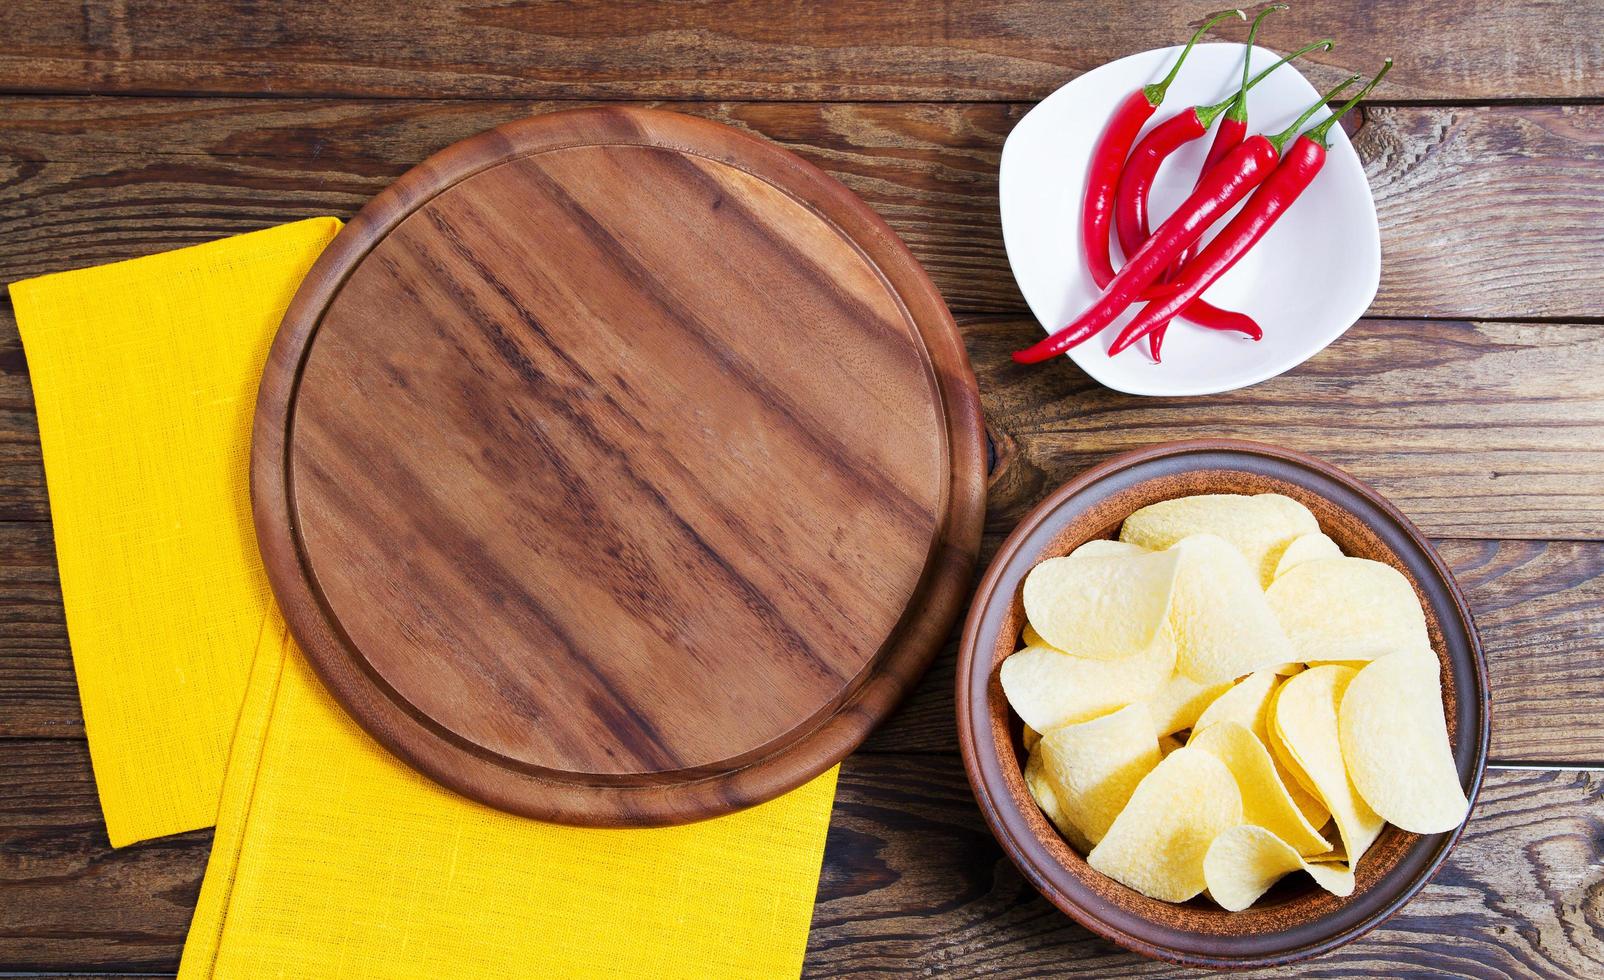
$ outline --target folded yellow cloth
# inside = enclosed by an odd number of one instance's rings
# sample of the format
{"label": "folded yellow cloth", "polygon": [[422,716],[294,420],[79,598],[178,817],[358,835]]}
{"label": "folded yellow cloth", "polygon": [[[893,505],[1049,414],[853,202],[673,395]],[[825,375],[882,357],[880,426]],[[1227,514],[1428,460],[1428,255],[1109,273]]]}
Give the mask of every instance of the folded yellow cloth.
{"label": "folded yellow cloth", "polygon": [[179,975],[181,979],[258,977],[473,978],[772,978],[799,974],[836,782],[835,769],[778,800],[740,813],[683,827],[640,830],[594,830],[556,826],[509,815],[456,796],[396,761],[345,714],[320,685],[275,612],[263,631],[225,784],[213,850]]}
{"label": "folded yellow cloth", "polygon": [[269,594],[250,519],[248,456],[250,423],[265,356],[286,306],[310,266],[341,226],[323,217],[154,256],[14,283],[10,290],[34,390],[68,631],[96,783],[113,846],[212,825],[226,757]]}
{"label": "folded yellow cloth", "polygon": [[269,597],[256,553],[247,490],[248,444],[256,385],[273,332],[300,278],[340,225],[319,218],[150,258],[14,284],[11,290],[35,388],[70,637],[102,808],[114,845],[218,822],[215,844],[181,968],[184,977],[773,977],[799,973],[833,798],[835,771],[761,808],[689,826],[655,830],[586,830],[541,824],[470,803],[423,778],[376,746],[330,699],[292,643]]}

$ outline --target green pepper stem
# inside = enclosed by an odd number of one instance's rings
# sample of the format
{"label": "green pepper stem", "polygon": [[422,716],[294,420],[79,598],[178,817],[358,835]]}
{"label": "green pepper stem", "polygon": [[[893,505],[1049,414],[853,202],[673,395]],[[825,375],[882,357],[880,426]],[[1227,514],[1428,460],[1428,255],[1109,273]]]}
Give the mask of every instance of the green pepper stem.
{"label": "green pepper stem", "polygon": [[1238,120],[1246,121],[1246,93],[1269,75],[1289,62],[1315,50],[1329,50],[1334,44],[1329,38],[1307,45],[1282,58],[1270,67],[1264,70],[1247,82],[1243,89],[1229,99],[1212,106],[1200,107],[1196,110],[1205,127],[1209,126],[1220,112],[1240,106],[1241,114]]}
{"label": "green pepper stem", "polygon": [[1325,120],[1304,135],[1328,149],[1326,138],[1332,126],[1344,115],[1353,108],[1369,93],[1373,90],[1390,69],[1392,65],[1392,59],[1388,58],[1381,69],[1356,95]]}
{"label": "green pepper stem", "polygon": [[1150,105],[1157,106],[1162,103],[1169,86],[1174,80],[1191,50],[1202,36],[1214,26],[1232,16],[1246,21],[1245,13],[1239,9],[1231,9],[1213,15],[1202,24],[1192,36],[1167,75],[1162,81],[1144,87],[1143,92]]}
{"label": "green pepper stem", "polygon": [[1241,84],[1237,94],[1230,102],[1230,107],[1227,112],[1228,117],[1246,123],[1246,93],[1250,86],[1249,79],[1252,53],[1261,24],[1264,18],[1273,12],[1289,9],[1288,5],[1283,3],[1273,3],[1268,6],[1255,17],[1251,24],[1248,38],[1245,45]]}
{"label": "green pepper stem", "polygon": [[1322,95],[1316,102],[1311,105],[1286,129],[1275,135],[1266,137],[1279,155],[1286,143],[1294,137],[1305,123],[1321,108],[1362,76],[1352,75]]}

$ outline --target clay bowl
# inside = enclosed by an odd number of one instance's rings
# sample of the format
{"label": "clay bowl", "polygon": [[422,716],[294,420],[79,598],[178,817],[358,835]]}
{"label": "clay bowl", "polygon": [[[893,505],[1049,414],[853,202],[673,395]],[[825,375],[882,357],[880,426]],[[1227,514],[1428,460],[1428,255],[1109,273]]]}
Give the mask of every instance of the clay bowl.
{"label": "clay bowl", "polygon": [[1119,456],[1083,473],[1042,502],[1004,543],[977,591],[961,641],[957,680],[957,723],[967,775],[989,826],[1021,873],[1056,907],[1095,933],[1144,955],[1179,964],[1213,968],[1242,968],[1281,965],[1324,953],[1371,930],[1415,895],[1442,863],[1461,831],[1421,837],[1389,825],[1359,863],[1355,893],[1346,899],[1326,894],[1301,874],[1287,877],[1246,912],[1228,913],[1202,897],[1182,905],[1149,899],[1097,872],[1056,832],[1029,795],[1022,777],[1021,723],[1005,703],[997,667],[1014,649],[1025,618],[1019,592],[1026,573],[1042,559],[1065,554],[1089,539],[1115,536],[1123,519],[1138,508],[1158,501],[1201,493],[1281,493],[1302,501],[1347,554],[1388,562],[1409,577],[1422,601],[1434,649],[1440,658],[1449,732],[1463,785],[1473,805],[1485,766],[1490,731],[1485,661],[1468,608],[1448,569],[1418,529],[1374,490],[1334,467],[1296,452],[1250,442],[1201,440],[1165,444]]}

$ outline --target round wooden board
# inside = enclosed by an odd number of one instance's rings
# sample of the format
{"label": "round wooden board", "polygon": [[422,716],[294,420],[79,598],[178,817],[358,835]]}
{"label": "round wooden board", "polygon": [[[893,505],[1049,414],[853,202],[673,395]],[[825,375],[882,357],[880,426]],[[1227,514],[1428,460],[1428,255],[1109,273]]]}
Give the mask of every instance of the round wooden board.
{"label": "round wooden board", "polygon": [[292,301],[268,359],[257,408],[251,467],[258,539],[275,594],[298,642],[338,700],[386,747],[439,782],[491,805],[546,820],[594,826],[660,825],[701,819],[756,804],[804,783],[847,755],[920,677],[964,602],[980,540],[986,455],[978,395],[959,335],[938,293],[892,230],[843,186],[785,150],[716,123],[653,110],[608,108],[560,112],[507,125],[441,151],[376,198],[333,240]]}

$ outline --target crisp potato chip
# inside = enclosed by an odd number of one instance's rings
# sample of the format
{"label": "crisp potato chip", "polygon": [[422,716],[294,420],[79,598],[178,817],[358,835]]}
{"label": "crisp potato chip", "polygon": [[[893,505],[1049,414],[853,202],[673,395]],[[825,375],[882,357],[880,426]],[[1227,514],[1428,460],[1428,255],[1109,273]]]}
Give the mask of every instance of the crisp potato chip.
{"label": "crisp potato chip", "polygon": [[1187,745],[1209,752],[1224,763],[1236,779],[1241,793],[1245,821],[1268,830],[1294,848],[1299,854],[1310,855],[1330,851],[1331,845],[1302,815],[1283,784],[1268,750],[1253,732],[1239,722],[1226,720],[1194,732]]}
{"label": "crisp potato chip", "polygon": [[1147,702],[1158,736],[1170,735],[1192,727],[1207,706],[1227,691],[1232,683],[1228,681],[1212,685],[1203,685],[1175,672],[1159,688]]}
{"label": "crisp potato chip", "polygon": [[1294,659],[1292,649],[1249,564],[1227,540],[1211,534],[1197,534],[1178,542],[1171,550],[1181,556],[1168,619],[1178,648],[1177,671],[1200,683],[1213,684]]}
{"label": "crisp potato chip", "polygon": [[1027,724],[1023,726],[1022,735],[1022,743],[1027,752],[1033,752],[1041,737],[1040,733]]}
{"label": "crisp potato chip", "polygon": [[1297,851],[1266,828],[1248,823],[1226,829],[1214,839],[1205,855],[1203,868],[1208,891],[1215,901],[1228,911],[1242,911],[1249,907],[1285,874],[1300,870],[1305,871],[1330,893],[1345,897],[1352,894],[1355,882],[1353,873],[1349,868],[1329,863],[1307,863]]}
{"label": "crisp potato chip", "polygon": [[1356,672],[1344,667],[1324,666],[1295,675],[1283,684],[1276,699],[1274,725],[1286,750],[1334,817],[1345,851],[1356,864],[1379,834],[1384,821],[1356,791],[1345,766],[1338,733],[1338,707]]}
{"label": "crisp potato chip", "polygon": [[1280,494],[1262,494],[1254,496],[1232,495],[1199,495],[1164,501],[1140,509],[1125,519],[1119,539],[1157,552],[1168,548],[1182,539],[1200,533],[1214,534],[1232,543],[1246,559],[1263,587],[1271,583],[1278,558],[1293,538],[1320,531],[1317,521],[1304,505]]}
{"label": "crisp potato chip", "polygon": [[1182,903],[1199,894],[1205,886],[1203,860],[1211,842],[1223,831],[1242,822],[1242,799],[1234,778],[1224,764],[1207,752],[1186,747],[1169,754],[1143,779],[1106,834],[1088,856],[1090,866],[1151,898]]}
{"label": "crisp potato chip", "polygon": [[1405,830],[1422,834],[1442,833],[1462,824],[1470,806],[1463,790],[1448,737],[1440,688],[1438,658],[1420,651],[1404,651],[1378,658],[1356,673],[1343,695],[1339,712],[1339,732],[1342,754],[1359,795],[1381,817]]}
{"label": "crisp potato chip", "polygon": [[1029,622],[1049,645],[1079,657],[1108,660],[1137,655],[1147,650],[1166,621],[1179,556],[1167,553],[1126,556],[1052,558],[1037,564],[1026,577],[1022,597]]}
{"label": "crisp potato chip", "polygon": [[1271,670],[1276,674],[1282,676],[1289,676],[1300,672],[1304,669],[1306,665],[1302,663],[1293,661],[1275,665]]}
{"label": "crisp potato chip", "polygon": [[1323,828],[1330,820],[1331,814],[1314,790],[1308,776],[1304,774],[1285,745],[1275,724],[1275,708],[1272,700],[1266,743],[1276,764],[1277,772],[1297,808],[1312,827]]}
{"label": "crisp potato chip", "polygon": [[1147,553],[1147,549],[1127,542],[1105,539],[1091,539],[1070,552],[1070,557],[1099,557],[1140,555]]}
{"label": "crisp potato chip", "polygon": [[1043,646],[1030,647],[1010,655],[999,668],[999,679],[1008,702],[1027,726],[1043,733],[1070,724],[1085,721],[1156,694],[1173,671],[1175,648],[1162,640],[1140,655],[1120,660],[1095,660],[1074,656]]}
{"label": "crisp potato chip", "polygon": [[1044,735],[1041,744],[1046,774],[1063,817],[1077,831],[1082,840],[1096,846],[1123,808],[1142,779],[1160,762],[1158,742],[1146,707],[1138,702],[1097,719],[1060,728]]}
{"label": "crisp potato chip", "polygon": [[1195,735],[1213,724],[1224,721],[1235,721],[1250,731],[1262,742],[1268,742],[1268,720],[1270,704],[1279,678],[1273,671],[1256,671],[1235,684],[1209,704],[1191,726]]}
{"label": "crisp potato chip", "polygon": [[1415,592],[1404,575],[1389,565],[1365,559],[1347,557],[1308,560],[1292,567],[1269,587],[1265,596],[1297,653],[1289,658],[1301,661],[1368,661],[1398,650],[1429,649],[1425,617]]}
{"label": "crisp potato chip", "polygon": [[1063,813],[1046,772],[1043,752],[1039,748],[1029,753],[1023,775],[1028,791],[1049,820],[1068,841],[1084,855],[1092,846],[1073,825],[1064,819]]}
{"label": "crisp potato chip", "polygon": [[1036,631],[1032,625],[1027,621],[1021,632],[1021,643],[1023,647],[1040,646],[1044,647],[1049,646]]}
{"label": "crisp potato chip", "polygon": [[1328,558],[1339,558],[1344,556],[1339,546],[1326,534],[1317,531],[1312,533],[1301,535],[1290,542],[1280,556],[1273,575],[1277,578],[1296,565],[1309,560]]}

